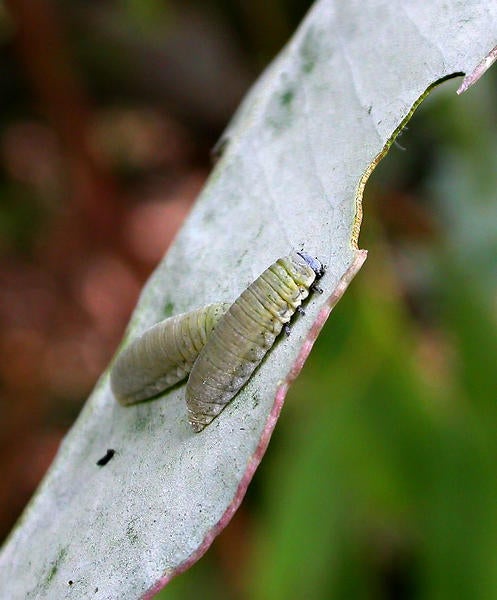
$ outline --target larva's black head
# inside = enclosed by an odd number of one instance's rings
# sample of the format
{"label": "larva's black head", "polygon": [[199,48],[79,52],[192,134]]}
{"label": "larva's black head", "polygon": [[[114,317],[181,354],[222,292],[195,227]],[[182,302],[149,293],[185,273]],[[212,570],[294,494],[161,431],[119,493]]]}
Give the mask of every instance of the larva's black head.
{"label": "larva's black head", "polygon": [[309,266],[313,270],[316,275],[316,279],[320,278],[324,275],[325,271],[325,267],[318,259],[311,256],[303,252],[296,252]]}

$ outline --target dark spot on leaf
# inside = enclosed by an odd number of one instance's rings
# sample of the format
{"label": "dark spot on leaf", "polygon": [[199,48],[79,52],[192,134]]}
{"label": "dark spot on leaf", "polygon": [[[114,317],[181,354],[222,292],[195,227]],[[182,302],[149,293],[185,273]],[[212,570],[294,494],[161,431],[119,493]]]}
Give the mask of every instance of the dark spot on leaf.
{"label": "dark spot on leaf", "polygon": [[281,99],[281,104],[286,107],[288,107],[292,102],[295,94],[293,89],[289,88],[281,94],[280,101]]}
{"label": "dark spot on leaf", "polygon": [[104,466],[112,459],[115,454],[115,450],[113,449],[107,449],[107,451],[105,455],[99,459],[96,463],[99,466]]}
{"label": "dark spot on leaf", "polygon": [[295,95],[295,91],[293,86],[288,86],[282,91],[277,93],[268,107],[267,124],[277,131],[280,131],[286,128],[290,123],[292,112],[292,105]]}
{"label": "dark spot on leaf", "polygon": [[315,28],[311,27],[305,36],[300,49],[301,69],[304,73],[308,74],[312,72],[319,58],[319,39]]}
{"label": "dark spot on leaf", "polygon": [[50,569],[47,576],[46,581],[47,584],[50,583],[53,578],[56,574],[58,570],[60,565],[64,559],[67,553],[67,548],[62,548],[57,555],[55,559],[51,564]]}
{"label": "dark spot on leaf", "polygon": [[174,313],[174,303],[167,301],[165,305],[164,306],[163,313],[165,318],[167,318],[173,315]]}
{"label": "dark spot on leaf", "polygon": [[131,543],[135,543],[138,541],[139,537],[138,533],[135,529],[132,521],[127,525],[126,534]]}

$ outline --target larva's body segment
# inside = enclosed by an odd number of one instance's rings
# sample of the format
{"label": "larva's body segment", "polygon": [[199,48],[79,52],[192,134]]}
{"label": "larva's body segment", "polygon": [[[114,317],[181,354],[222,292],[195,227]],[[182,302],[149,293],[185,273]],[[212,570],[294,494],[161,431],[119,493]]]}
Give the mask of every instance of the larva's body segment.
{"label": "larva's body segment", "polygon": [[116,360],[111,371],[111,386],[116,399],[123,405],[129,405],[153,397],[179,382],[187,376],[211,332],[219,320],[229,307],[229,303],[215,303],[190,312],[174,316],[156,324],[146,331],[123,350]]}
{"label": "larva's body segment", "polygon": [[190,422],[194,431],[199,432],[218,415],[244,385],[272,345],[284,324],[288,323],[298,307],[309,294],[309,290],[317,278],[323,275],[324,269],[320,262],[303,253],[293,253],[277,260],[243,292],[217,324],[194,364],[186,387],[186,399]]}

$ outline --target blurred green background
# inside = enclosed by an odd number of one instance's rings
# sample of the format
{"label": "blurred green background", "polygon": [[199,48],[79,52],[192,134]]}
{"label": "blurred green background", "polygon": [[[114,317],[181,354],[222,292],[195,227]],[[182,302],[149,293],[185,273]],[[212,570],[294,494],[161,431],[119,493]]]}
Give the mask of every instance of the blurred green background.
{"label": "blurred green background", "polygon": [[[454,93],[460,81],[447,81],[421,105],[406,129],[371,178],[366,188],[361,246],[369,249],[369,259],[331,316],[288,399],[266,455],[236,516],[201,561],[159,593],[159,598],[181,599],[393,598],[497,598],[497,326],[496,322],[497,250],[497,75],[492,71],[461,98]],[[6,535],[49,464],[60,440],[116,347],[142,284],[169,244],[209,172],[209,152],[250,83],[295,29],[310,3],[293,0],[273,2],[110,0],[97,2],[12,0],[0,4],[0,337],[0,479],[0,536]]]}

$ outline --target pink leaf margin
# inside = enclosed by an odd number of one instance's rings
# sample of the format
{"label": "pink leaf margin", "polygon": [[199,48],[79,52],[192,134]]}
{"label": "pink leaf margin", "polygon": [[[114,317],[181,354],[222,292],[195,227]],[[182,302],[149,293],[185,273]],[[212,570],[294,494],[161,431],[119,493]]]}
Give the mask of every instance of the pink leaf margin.
{"label": "pink leaf margin", "polygon": [[310,330],[293,365],[287,376],[277,389],[272,409],[267,420],[258,445],[249,462],[232,501],[220,519],[208,533],[198,548],[191,555],[175,568],[165,574],[150,588],[143,595],[141,600],[150,600],[174,578],[187,570],[204,555],[220,532],[226,527],[240,506],[256,470],[259,465],[266,450],[277,421],[281,412],[288,389],[300,372],[320,332],[331,312],[343,295],[345,291],[366,260],[367,256],[367,250],[356,250],[351,264],[339,281],[336,287],[319,313]]}
{"label": "pink leaf margin", "polygon": [[494,63],[497,59],[497,46],[495,46],[478,64],[471,73],[465,76],[461,84],[456,93],[459,95],[466,91],[480,79],[483,75]]}

